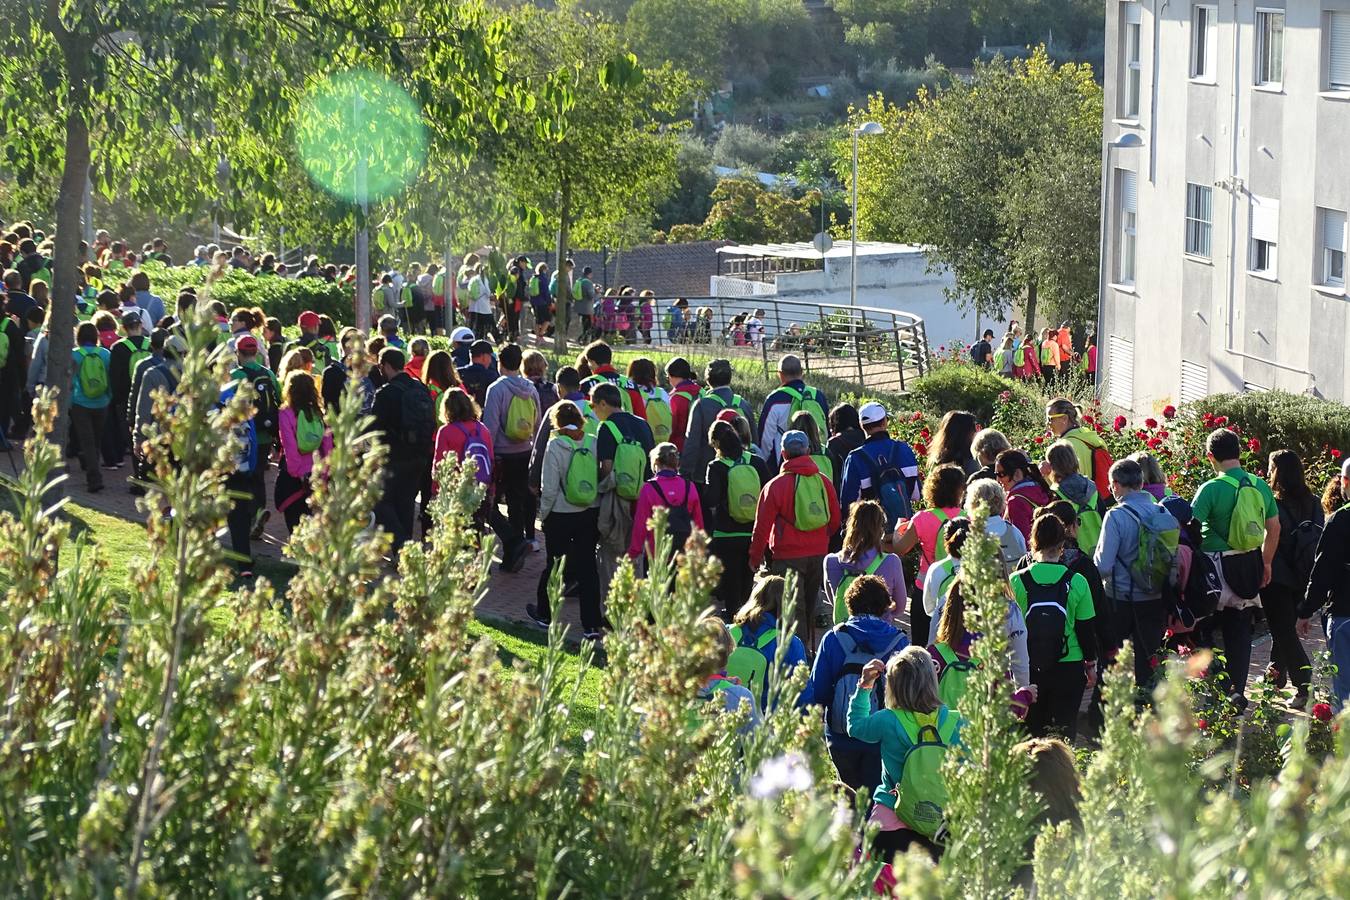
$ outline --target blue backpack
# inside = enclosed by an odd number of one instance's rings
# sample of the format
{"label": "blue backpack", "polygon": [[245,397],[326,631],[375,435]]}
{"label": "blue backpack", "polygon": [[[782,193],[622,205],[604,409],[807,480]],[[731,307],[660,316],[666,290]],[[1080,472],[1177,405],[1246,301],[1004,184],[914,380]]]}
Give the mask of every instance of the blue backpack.
{"label": "blue backpack", "polygon": [[866,451],[866,447],[859,448],[857,452],[862,454],[868,463],[871,470],[871,488],[864,492],[865,499],[876,499],[887,513],[887,532],[893,531],[899,519],[912,517],[912,507],[909,495],[907,480],[894,459],[895,443],[891,443],[884,460],[879,460]]}
{"label": "blue backpack", "polygon": [[[827,720],[830,731],[836,734],[847,735],[847,726],[849,707],[854,693],[860,681],[863,668],[874,658],[886,661],[896,652],[902,640],[906,638],[905,631],[898,631],[893,640],[883,649],[877,653],[861,648],[849,632],[846,622],[834,627],[833,631],[844,655],[844,661],[834,683],[833,697],[827,712]],[[878,686],[871,695],[872,713],[880,710],[882,689]]]}

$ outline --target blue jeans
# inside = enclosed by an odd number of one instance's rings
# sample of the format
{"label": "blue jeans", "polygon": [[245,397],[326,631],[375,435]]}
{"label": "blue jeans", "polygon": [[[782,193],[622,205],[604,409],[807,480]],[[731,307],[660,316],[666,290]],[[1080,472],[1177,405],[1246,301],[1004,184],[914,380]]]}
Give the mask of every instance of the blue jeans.
{"label": "blue jeans", "polygon": [[1334,696],[1333,704],[1338,712],[1345,703],[1350,700],[1350,617],[1327,616],[1324,623],[1331,659],[1337,670],[1332,677],[1332,692]]}

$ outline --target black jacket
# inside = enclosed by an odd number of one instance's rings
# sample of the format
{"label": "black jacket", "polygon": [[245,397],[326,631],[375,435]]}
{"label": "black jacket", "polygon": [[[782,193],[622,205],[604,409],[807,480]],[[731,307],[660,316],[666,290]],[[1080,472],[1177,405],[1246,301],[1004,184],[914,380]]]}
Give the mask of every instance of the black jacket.
{"label": "black jacket", "polygon": [[1323,533],[1318,543],[1314,564],[1306,594],[1298,610],[1299,618],[1308,618],[1325,606],[1329,615],[1340,617],[1350,617],[1350,579],[1347,564],[1350,559],[1350,510],[1343,508],[1327,519]]}
{"label": "black jacket", "polygon": [[405,372],[400,372],[376,392],[373,403],[372,412],[374,419],[372,429],[382,433],[382,438],[389,448],[386,465],[392,468],[425,464],[433,448],[410,445],[403,438],[403,417],[402,413],[403,393],[408,390],[426,390]]}

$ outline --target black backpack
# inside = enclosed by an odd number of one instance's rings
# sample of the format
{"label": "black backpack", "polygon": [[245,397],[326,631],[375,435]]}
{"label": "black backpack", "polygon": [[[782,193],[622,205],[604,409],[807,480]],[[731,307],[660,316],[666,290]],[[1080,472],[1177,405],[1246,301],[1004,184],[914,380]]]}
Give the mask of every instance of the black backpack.
{"label": "black backpack", "polygon": [[274,378],[269,370],[258,368],[239,370],[252,385],[255,393],[254,404],[255,408],[254,425],[260,439],[274,439],[278,432],[278,415],[280,404],[280,399],[277,394]]}
{"label": "black backpack", "polygon": [[1186,582],[1182,590],[1181,605],[1197,619],[1213,614],[1216,610],[1222,593],[1222,585],[1217,568],[1209,555],[1195,548],[1192,553],[1192,559]]}
{"label": "black backpack", "polygon": [[430,455],[436,431],[436,421],[434,405],[430,392],[422,382],[411,379],[411,383],[404,385],[401,397],[401,425],[403,442],[411,448],[424,450]]}
{"label": "black backpack", "polygon": [[1035,581],[1028,568],[1017,574],[1026,595],[1025,617],[1027,632],[1027,643],[1030,666],[1033,670],[1050,668],[1056,665],[1067,652],[1068,600],[1070,585],[1074,573],[1066,568],[1064,573],[1055,583],[1043,585]]}
{"label": "black backpack", "polygon": [[692,515],[689,509],[689,493],[693,488],[689,480],[681,478],[685,485],[684,497],[677,506],[667,502],[665,493],[661,489],[657,478],[650,479],[648,483],[652,485],[661,499],[661,503],[669,510],[667,522],[667,533],[671,539],[673,548],[677,551],[681,550],[692,533],[694,525]]}
{"label": "black backpack", "polygon": [[1304,520],[1295,525],[1288,537],[1288,545],[1289,551],[1288,560],[1294,580],[1292,586],[1300,595],[1304,592],[1310,580],[1318,546],[1323,532],[1323,525],[1311,520]]}

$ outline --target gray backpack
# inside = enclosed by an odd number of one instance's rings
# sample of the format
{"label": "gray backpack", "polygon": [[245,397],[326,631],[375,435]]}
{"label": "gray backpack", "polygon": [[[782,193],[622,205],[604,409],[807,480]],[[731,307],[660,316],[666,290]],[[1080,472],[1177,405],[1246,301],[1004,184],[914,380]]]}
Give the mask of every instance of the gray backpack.
{"label": "gray backpack", "polygon": [[[886,661],[896,652],[898,646],[905,637],[904,631],[898,631],[891,643],[878,653],[861,649],[854,638],[847,632],[847,623],[842,623],[834,627],[833,631],[845,656],[843,664],[835,681],[833,697],[828,710],[828,727],[833,734],[848,735],[847,725],[849,706],[860,679],[864,666],[874,658]],[[874,688],[871,698],[872,713],[881,709],[881,684]]]}

